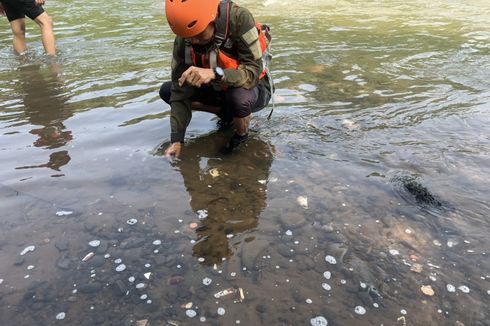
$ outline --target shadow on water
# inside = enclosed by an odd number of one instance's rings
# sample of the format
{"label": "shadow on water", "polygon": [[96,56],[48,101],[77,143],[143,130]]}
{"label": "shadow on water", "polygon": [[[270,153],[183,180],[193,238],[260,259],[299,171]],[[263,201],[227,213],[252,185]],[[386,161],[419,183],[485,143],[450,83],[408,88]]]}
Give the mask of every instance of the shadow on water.
{"label": "shadow on water", "polygon": [[235,152],[229,155],[224,155],[219,152],[228,138],[219,133],[212,133],[202,137],[196,138],[185,146],[181,161],[176,164],[176,168],[182,175],[185,187],[190,196],[190,205],[192,209],[200,218],[200,224],[195,228],[197,239],[193,247],[193,255],[205,259],[203,264],[208,265],[218,264],[234,254],[230,248],[229,239],[237,234],[250,231],[257,227],[260,214],[266,207],[267,181],[275,153],[275,147],[257,138],[252,138]]}
{"label": "shadow on water", "polygon": [[[19,80],[18,92],[23,99],[25,120],[34,127],[29,132],[37,137],[33,144],[36,147],[48,150],[56,149],[64,146],[73,139],[72,132],[66,128],[64,121],[73,116],[71,111],[65,106],[68,99],[63,90],[62,66],[54,62],[44,67],[38,63],[20,66],[16,69]],[[43,164],[20,166],[15,169],[25,169],[46,167],[59,172],[61,167],[69,163],[71,159],[67,150],[59,150],[50,152],[48,162]]]}

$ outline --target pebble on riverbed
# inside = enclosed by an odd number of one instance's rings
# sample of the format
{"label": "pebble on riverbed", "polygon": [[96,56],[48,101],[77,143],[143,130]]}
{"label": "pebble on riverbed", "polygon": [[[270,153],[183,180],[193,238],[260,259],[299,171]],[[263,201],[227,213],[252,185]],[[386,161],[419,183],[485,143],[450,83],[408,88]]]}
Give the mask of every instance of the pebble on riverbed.
{"label": "pebble on riverbed", "polygon": [[326,318],[322,316],[319,316],[315,317],[310,320],[310,324],[313,326],[327,326],[328,324],[328,322]]}
{"label": "pebble on riverbed", "polygon": [[29,245],[31,246],[28,246],[21,251],[20,255],[23,256],[27,253],[30,252],[34,251],[36,247],[33,245]]}

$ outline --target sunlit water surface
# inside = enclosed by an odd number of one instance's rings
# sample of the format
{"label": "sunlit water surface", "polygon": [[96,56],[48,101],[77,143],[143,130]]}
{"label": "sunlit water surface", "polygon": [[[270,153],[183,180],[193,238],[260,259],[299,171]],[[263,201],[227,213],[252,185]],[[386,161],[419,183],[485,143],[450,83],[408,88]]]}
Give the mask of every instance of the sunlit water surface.
{"label": "sunlit water surface", "polygon": [[169,107],[157,98],[160,83],[168,79],[173,38],[165,22],[163,1],[51,1],[45,7],[54,20],[59,56],[54,64],[44,57],[37,27],[28,20],[28,53],[24,58],[12,55],[10,30],[3,17],[0,33],[0,325],[146,325],[185,325],[206,323],[220,325],[325,325],[348,325],[490,325],[490,199],[490,3],[486,1],[293,1],[275,0],[239,2],[273,28],[273,74],[276,84],[275,111],[268,122],[270,107],[256,115],[250,142],[228,157],[219,153],[231,133],[217,131],[215,117],[195,113],[181,161],[171,165],[161,154],[169,139]]}

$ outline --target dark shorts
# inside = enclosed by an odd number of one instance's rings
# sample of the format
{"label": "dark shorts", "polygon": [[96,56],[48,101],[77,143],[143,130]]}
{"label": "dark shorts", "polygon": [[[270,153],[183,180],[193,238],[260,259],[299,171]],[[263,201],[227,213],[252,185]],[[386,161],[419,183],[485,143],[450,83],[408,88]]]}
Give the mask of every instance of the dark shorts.
{"label": "dark shorts", "polygon": [[18,19],[22,19],[26,16],[33,20],[35,19],[45,11],[41,6],[36,5],[35,0],[1,0],[7,16],[9,22],[11,22]]}

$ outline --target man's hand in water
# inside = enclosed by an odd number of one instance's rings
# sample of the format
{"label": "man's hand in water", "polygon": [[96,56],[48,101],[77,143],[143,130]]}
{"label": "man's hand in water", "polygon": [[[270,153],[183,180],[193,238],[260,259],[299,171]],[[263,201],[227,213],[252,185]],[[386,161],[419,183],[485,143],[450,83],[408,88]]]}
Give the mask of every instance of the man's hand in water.
{"label": "man's hand in water", "polygon": [[175,142],[168,146],[168,147],[165,151],[165,156],[169,159],[175,159],[179,157],[180,156],[181,148],[181,143],[179,142]]}
{"label": "man's hand in water", "polygon": [[201,86],[210,82],[215,79],[215,75],[213,70],[208,68],[203,68],[191,66],[182,74],[178,81],[180,86],[182,86],[186,83],[191,86],[197,87],[201,87]]}

